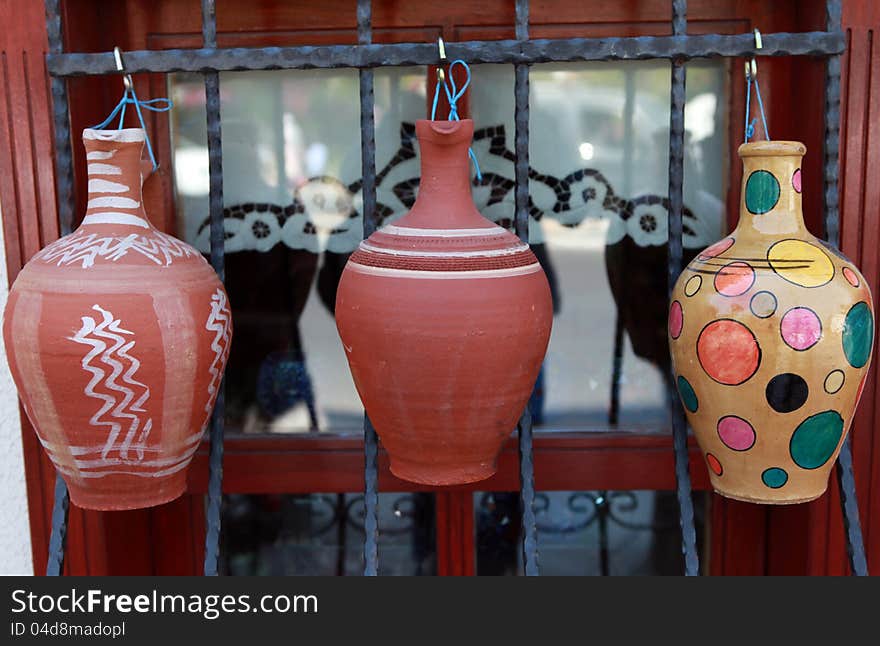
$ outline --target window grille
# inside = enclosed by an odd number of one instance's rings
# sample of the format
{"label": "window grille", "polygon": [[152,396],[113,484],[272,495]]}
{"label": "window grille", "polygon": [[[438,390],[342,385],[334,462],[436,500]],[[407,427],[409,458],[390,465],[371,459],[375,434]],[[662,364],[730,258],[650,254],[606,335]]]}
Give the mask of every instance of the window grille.
{"label": "window grille", "polygon": [[[528,243],[529,66],[536,63],[668,59],[671,65],[669,164],[668,289],[672,288],[682,268],[682,234],[686,63],[689,59],[715,57],[751,57],[758,53],[753,35],[687,35],[687,0],[671,0],[671,36],[600,38],[529,39],[529,0],[516,0],[515,40],[446,43],[450,57],[474,63],[502,63],[515,65],[515,233]],[[363,194],[364,238],[377,227],[373,69],[382,66],[437,65],[439,56],[435,43],[373,44],[371,0],[357,1],[358,45],[303,46],[254,48],[218,48],[215,0],[201,0],[203,48],[126,52],[126,73],[198,72],[204,75],[207,114],[211,263],[222,280],[224,273],[223,185],[219,71],[249,70],[359,68]],[[818,56],[826,58],[824,109],[824,228],[828,243],[839,244],[839,147],[840,55],[845,49],[840,0],[826,1],[826,31],[763,34],[762,56]],[[70,233],[73,220],[73,168],[66,77],[118,74],[113,53],[64,53],[61,29],[60,0],[46,0],[49,52],[47,56],[53,104],[58,212],[62,236]],[[669,394],[682,546],[686,575],[700,574],[688,462],[687,427],[683,410],[674,392]],[[209,483],[206,514],[205,576],[218,574],[223,469],[224,400],[222,387],[210,424]],[[526,576],[539,575],[531,418],[527,408],[518,424],[523,563]],[[369,418],[364,417],[365,544],[365,576],[378,575],[378,438]],[[853,575],[868,574],[858,511],[849,438],[839,453],[837,468],[849,560]],[[64,481],[58,476],[56,481],[47,575],[60,575],[63,571],[69,501]]]}

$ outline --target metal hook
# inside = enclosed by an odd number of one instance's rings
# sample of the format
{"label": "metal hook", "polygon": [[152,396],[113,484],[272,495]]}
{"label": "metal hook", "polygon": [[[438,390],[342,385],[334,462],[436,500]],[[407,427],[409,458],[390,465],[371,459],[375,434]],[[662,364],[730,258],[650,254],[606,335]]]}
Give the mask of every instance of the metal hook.
{"label": "metal hook", "polygon": [[[754,55],[746,65],[746,76],[752,79],[757,79],[757,64]],[[761,33],[758,28],[755,28],[753,33],[755,38],[755,46],[757,50],[763,49],[763,46]]]}
{"label": "metal hook", "polygon": [[131,90],[133,86],[133,82],[130,74],[126,73],[122,58],[122,54],[121,49],[117,46],[115,46],[113,52],[116,65],[118,71],[123,73],[123,82],[126,90]]}
{"label": "metal hook", "polygon": [[438,44],[439,56],[441,64],[437,69],[438,78],[441,83],[445,83],[445,73],[442,66],[447,60],[444,41],[442,37],[438,37]]}

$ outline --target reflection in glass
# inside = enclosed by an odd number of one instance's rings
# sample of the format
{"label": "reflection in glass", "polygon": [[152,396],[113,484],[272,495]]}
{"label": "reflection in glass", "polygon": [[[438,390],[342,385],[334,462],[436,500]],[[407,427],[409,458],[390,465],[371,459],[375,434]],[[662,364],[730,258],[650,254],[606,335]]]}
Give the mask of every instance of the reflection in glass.
{"label": "reflection in glass", "polygon": [[[600,429],[621,423],[628,428],[661,429],[666,425],[665,391],[669,362],[665,335],[669,66],[661,62],[538,65],[531,69],[530,241],[551,282],[556,316],[549,352],[530,404],[535,422],[547,429]],[[227,424],[231,432],[361,432],[362,409],[349,374],[332,317],[336,286],[345,262],[362,237],[358,81],[356,70],[240,72],[221,75],[227,280],[237,333],[227,373]],[[721,235],[724,143],[722,62],[688,64],[684,234],[685,260]],[[384,225],[403,215],[413,203],[418,186],[419,163],[413,123],[427,112],[425,68],[376,70],[377,214]],[[513,223],[513,67],[474,65],[469,103],[476,129],[473,147],[484,176],[473,184],[474,201],[485,216],[507,227]],[[208,187],[202,78],[173,76],[175,160],[179,234],[208,252]]]}
{"label": "reflection in glass", "polygon": [[[672,491],[593,491],[589,492],[538,492],[535,505],[538,533],[539,561],[541,575],[679,575],[684,571],[676,498]],[[478,575],[522,575],[520,519],[519,493],[487,492],[475,494]],[[695,491],[694,498],[698,549],[702,551],[708,493]]]}
{"label": "reflection in glass", "polygon": [[[224,497],[222,549],[224,575],[317,575],[358,576],[363,574],[364,518],[363,496],[354,494],[252,495],[232,494]],[[379,494],[379,522],[381,529],[379,541],[380,575],[436,575],[436,550],[433,493],[398,494]]]}

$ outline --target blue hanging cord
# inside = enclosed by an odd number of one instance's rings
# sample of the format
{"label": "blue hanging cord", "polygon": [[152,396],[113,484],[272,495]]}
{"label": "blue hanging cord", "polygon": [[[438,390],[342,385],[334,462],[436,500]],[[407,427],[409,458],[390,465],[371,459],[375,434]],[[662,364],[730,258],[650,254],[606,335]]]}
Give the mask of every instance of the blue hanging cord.
{"label": "blue hanging cord", "polygon": [[133,88],[126,87],[122,98],[107,118],[99,124],[91,127],[98,130],[104,129],[119,115],[118,129],[122,129],[128,104],[134,105],[137,116],[141,126],[144,130],[146,147],[153,166],[153,171],[158,168],[143,116],[142,109],[158,112],[165,112],[170,110],[173,106],[172,100],[165,98],[159,98],[143,101],[138,98]]}
{"label": "blue hanging cord", "polygon": [[[457,102],[465,93],[471,81],[471,71],[468,65],[462,59],[457,59],[450,64],[448,70],[449,84],[438,75],[432,106],[431,119],[435,121],[441,87],[442,87],[447,97],[450,108],[448,119],[450,121],[460,121],[457,109]],[[456,65],[463,67],[466,74],[466,81],[460,89],[456,86],[453,70]],[[478,161],[471,147],[468,147],[468,153],[470,158],[474,165],[476,177],[477,181],[482,181],[482,176]]]}
{"label": "blue hanging cord", "polygon": [[764,108],[760,92],[760,89],[757,77],[753,77],[747,70],[746,75],[747,86],[746,103],[745,128],[745,142],[748,142],[754,135],[756,122],[758,118],[756,117],[750,120],[751,108],[751,87],[754,82],[756,97],[759,109],[760,116],[766,139],[771,140],[767,126]]}

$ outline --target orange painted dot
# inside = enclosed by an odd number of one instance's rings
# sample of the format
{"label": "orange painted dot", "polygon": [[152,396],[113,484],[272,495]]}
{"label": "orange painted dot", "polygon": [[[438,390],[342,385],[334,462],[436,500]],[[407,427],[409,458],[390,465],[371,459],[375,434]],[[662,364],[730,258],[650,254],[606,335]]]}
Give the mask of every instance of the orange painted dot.
{"label": "orange painted dot", "polygon": [[712,472],[717,476],[721,476],[723,472],[723,468],[719,460],[711,453],[706,453],[706,459],[707,463]]}
{"label": "orange painted dot", "polygon": [[757,371],[761,357],[760,347],[753,333],[743,324],[730,319],[721,319],[712,322],[703,328],[697,341],[697,357],[704,371],[714,380],[725,385],[738,385],[745,382]]}
{"label": "orange painted dot", "polygon": [[728,264],[720,269],[715,276],[714,283],[716,290],[722,295],[731,297],[743,294],[749,290],[755,281],[755,273],[751,266],[744,262],[739,261]]}
{"label": "orange painted dot", "polygon": [[858,287],[860,283],[859,279],[856,273],[852,269],[848,267],[844,267],[842,270],[843,275],[849,284],[850,284],[854,287]]}

